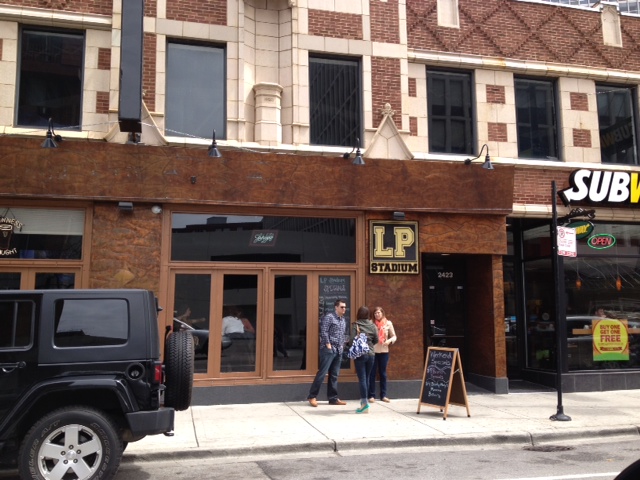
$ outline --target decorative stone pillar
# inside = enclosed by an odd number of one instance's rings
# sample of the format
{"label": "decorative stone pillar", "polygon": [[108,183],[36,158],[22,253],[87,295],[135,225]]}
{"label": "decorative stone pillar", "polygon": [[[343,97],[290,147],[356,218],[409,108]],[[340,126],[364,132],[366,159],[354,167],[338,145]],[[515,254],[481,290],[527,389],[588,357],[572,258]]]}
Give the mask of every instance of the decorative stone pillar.
{"label": "decorative stone pillar", "polygon": [[618,6],[618,2],[606,1],[601,1],[601,19],[603,38],[604,44],[608,46],[622,47],[622,39],[619,8]]}
{"label": "decorative stone pillar", "polygon": [[281,102],[281,96],[283,89],[280,85],[275,83],[262,82],[254,85],[255,101],[255,133],[254,138],[256,142],[265,145],[280,145],[282,141]]}

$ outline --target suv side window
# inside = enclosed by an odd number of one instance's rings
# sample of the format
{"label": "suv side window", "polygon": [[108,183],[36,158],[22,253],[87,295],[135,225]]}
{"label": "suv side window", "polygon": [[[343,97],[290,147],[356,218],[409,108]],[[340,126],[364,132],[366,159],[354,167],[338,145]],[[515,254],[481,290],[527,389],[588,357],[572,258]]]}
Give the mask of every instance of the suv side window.
{"label": "suv side window", "polygon": [[33,341],[33,331],[35,306],[33,302],[29,301],[7,301],[5,302],[0,302],[0,348],[6,349],[13,348],[18,348],[22,349],[30,347]]}
{"label": "suv side window", "polygon": [[98,299],[94,298],[81,300],[69,299],[60,299],[55,302],[55,322],[54,345],[61,348],[78,347],[89,347],[115,345],[121,345],[127,343],[129,328],[129,312],[128,303],[123,299]]}

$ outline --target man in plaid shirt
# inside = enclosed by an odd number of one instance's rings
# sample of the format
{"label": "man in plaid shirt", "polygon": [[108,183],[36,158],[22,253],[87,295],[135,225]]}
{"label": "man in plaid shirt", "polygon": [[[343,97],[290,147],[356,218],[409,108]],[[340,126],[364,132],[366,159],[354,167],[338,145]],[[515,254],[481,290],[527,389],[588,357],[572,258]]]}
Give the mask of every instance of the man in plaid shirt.
{"label": "man in plaid shirt", "polygon": [[311,407],[317,407],[317,397],[325,377],[328,372],[329,377],[327,385],[327,394],[330,405],[346,405],[346,402],[340,400],[338,397],[337,387],[343,350],[346,340],[346,321],[344,316],[346,311],[346,302],[339,298],[334,304],[335,311],[327,314],[320,320],[320,364],[307,398]]}

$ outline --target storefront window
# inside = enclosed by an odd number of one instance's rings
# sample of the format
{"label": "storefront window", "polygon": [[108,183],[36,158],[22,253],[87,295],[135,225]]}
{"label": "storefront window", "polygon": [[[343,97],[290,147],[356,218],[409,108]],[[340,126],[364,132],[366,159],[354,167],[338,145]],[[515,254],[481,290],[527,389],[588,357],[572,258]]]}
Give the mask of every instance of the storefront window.
{"label": "storefront window", "polygon": [[175,261],[256,262],[301,263],[355,263],[355,218],[320,218],[265,216],[250,216],[174,213],[172,217],[172,248],[171,259]]}
{"label": "storefront window", "polygon": [[514,238],[513,229],[508,224],[507,237],[507,255],[503,259],[504,312],[505,314],[505,334],[508,374],[511,378],[519,369],[518,347],[517,308],[517,296],[516,292],[517,278],[514,257]]}
{"label": "storefront window", "polygon": [[0,208],[0,259],[55,259],[78,260],[82,258],[82,242],[84,226],[84,210],[12,208]]}
{"label": "storefront window", "polygon": [[553,274],[552,269],[551,258],[525,262],[525,291],[526,303],[525,307],[526,315],[527,350],[527,366],[531,368],[550,369],[555,369],[555,346],[556,342],[555,329],[555,312]]}
{"label": "storefront window", "polygon": [[[577,241],[577,257],[563,257],[565,283],[563,290],[566,307],[567,367],[569,371],[640,368],[640,277],[640,225],[605,224],[596,222],[594,230],[586,237]],[[555,288],[550,253],[549,225],[530,229],[524,233],[524,257],[527,358],[527,367],[555,370],[556,335],[555,330]],[[593,325],[602,318],[626,321],[628,340],[628,358],[609,361],[594,348]],[[604,238],[600,243],[596,238]]]}

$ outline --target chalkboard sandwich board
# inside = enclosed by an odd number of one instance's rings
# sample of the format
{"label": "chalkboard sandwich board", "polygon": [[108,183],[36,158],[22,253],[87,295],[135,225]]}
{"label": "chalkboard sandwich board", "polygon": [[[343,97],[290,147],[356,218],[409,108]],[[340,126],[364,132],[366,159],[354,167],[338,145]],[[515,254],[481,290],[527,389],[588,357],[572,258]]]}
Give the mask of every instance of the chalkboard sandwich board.
{"label": "chalkboard sandwich board", "polygon": [[460,356],[457,348],[449,348],[429,347],[426,355],[425,366],[417,413],[419,414],[421,405],[426,405],[438,408],[445,413],[442,420],[446,420],[450,404],[466,407],[468,418],[470,413]]}

